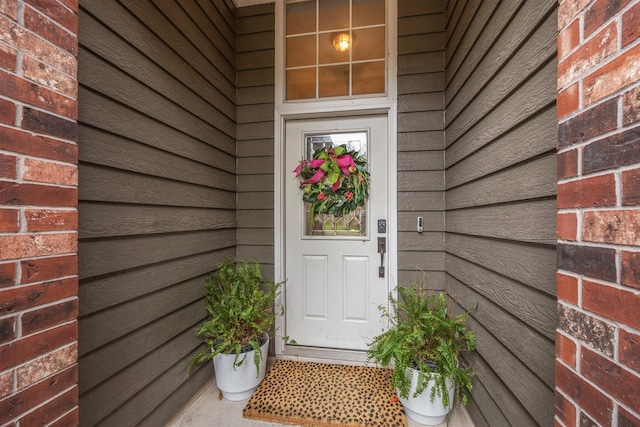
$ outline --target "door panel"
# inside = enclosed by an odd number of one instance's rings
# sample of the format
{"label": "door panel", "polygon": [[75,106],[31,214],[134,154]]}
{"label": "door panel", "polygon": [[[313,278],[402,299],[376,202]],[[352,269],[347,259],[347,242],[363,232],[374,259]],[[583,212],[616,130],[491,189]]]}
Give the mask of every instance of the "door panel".
{"label": "door panel", "polygon": [[[374,116],[328,119],[291,120],[285,123],[285,276],[287,280],[286,303],[286,334],[302,346],[350,350],[366,350],[366,343],[381,331],[383,326],[377,306],[386,305],[389,287],[387,278],[378,276],[381,259],[377,246],[377,238],[387,235],[378,233],[376,221],[388,218],[387,159],[387,116]],[[314,151],[311,146],[333,147],[345,143],[367,156],[367,168],[370,174],[370,193],[365,205],[341,218],[323,214],[312,216],[308,205],[303,202],[299,179],[291,173],[302,159],[311,159]]]}

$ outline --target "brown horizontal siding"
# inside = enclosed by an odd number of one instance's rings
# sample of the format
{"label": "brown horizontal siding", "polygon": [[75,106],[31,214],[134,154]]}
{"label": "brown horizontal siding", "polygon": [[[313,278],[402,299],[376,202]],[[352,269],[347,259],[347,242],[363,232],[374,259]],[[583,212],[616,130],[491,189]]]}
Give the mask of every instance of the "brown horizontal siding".
{"label": "brown horizontal siding", "polygon": [[274,77],[275,49],[275,9],[273,3],[272,4],[238,8],[238,34],[237,38],[238,54],[238,90],[237,129],[238,149],[237,170],[238,210],[237,255],[241,257],[258,260],[261,264],[263,272],[267,277],[273,278],[274,270],[274,123],[275,83]]}
{"label": "brown horizontal siding", "polygon": [[477,426],[528,425],[552,425],[554,415],[554,343],[556,322],[555,269],[556,156],[555,149],[556,40],[557,36],[556,2],[494,1],[475,2],[459,0],[448,2],[446,37],[446,174],[446,215],[445,256],[446,286],[464,309],[471,311],[470,322],[478,337],[478,351],[469,358],[477,373],[473,394],[476,404],[469,410]]}
{"label": "brown horizontal siding", "polygon": [[185,377],[190,358],[199,344],[193,333],[206,314],[202,306],[203,276],[225,257],[236,253],[236,177],[235,8],[229,0],[198,0],[153,2],[88,0],[79,2],[79,93],[80,103],[79,152],[79,274],[80,278],[79,361],[80,425],[164,425],[212,375],[211,369],[199,369],[190,380]]}
{"label": "brown horizontal siding", "polygon": [[[429,286],[442,289],[444,282],[444,192],[445,188],[444,173],[444,26],[445,1],[418,2],[410,0],[400,0],[398,4],[398,118],[398,280],[401,285],[408,285],[414,280],[422,280],[422,271],[427,272],[427,281]],[[417,217],[424,217],[424,233],[416,233]]]}

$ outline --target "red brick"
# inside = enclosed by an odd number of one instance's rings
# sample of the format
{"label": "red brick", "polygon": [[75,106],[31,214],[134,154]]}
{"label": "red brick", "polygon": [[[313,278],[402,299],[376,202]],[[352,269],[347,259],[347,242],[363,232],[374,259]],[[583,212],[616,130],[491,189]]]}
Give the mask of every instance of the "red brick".
{"label": "red brick", "polygon": [[16,121],[16,107],[13,102],[2,99],[0,99],[0,123],[8,124],[13,125]]}
{"label": "red brick", "polygon": [[640,205],[640,168],[622,172],[622,205],[629,206]]}
{"label": "red brick", "polygon": [[79,414],[77,406],[70,412],[53,423],[48,425],[50,427],[77,427],[79,424]]}
{"label": "red brick", "polygon": [[73,77],[77,77],[77,61],[75,55],[62,49],[43,39],[38,35],[25,29],[15,22],[11,21],[0,15],[0,33],[5,36],[4,41],[9,44],[21,50],[26,54],[39,59],[43,62]]}
{"label": "red brick", "polygon": [[574,341],[557,332],[556,333],[556,356],[562,360],[571,367],[576,368],[576,359],[577,349],[576,345]]}
{"label": "red brick", "polygon": [[605,211],[588,211],[583,213],[582,232],[582,240],[591,242],[617,244],[622,245],[640,246],[640,210],[610,210]]}
{"label": "red brick", "polygon": [[24,10],[24,21],[25,27],[39,34],[44,38],[69,52],[77,56],[78,50],[78,42],[75,33],[71,33],[59,26],[51,19],[35,10],[31,7],[27,6]]}
{"label": "red brick", "polygon": [[640,163],[640,127],[636,127],[613,135],[591,143],[583,148],[583,174],[611,169]]}
{"label": "red brick", "polygon": [[576,424],[576,417],[577,415],[575,406],[556,391],[555,394],[555,413],[558,418],[565,426],[569,426],[574,427]]}
{"label": "red brick", "polygon": [[617,51],[618,33],[615,21],[605,28],[592,38],[585,43],[579,46],[578,49],[559,62],[558,67],[558,89],[562,89],[570,83],[579,79],[589,71]]}
{"label": "red brick", "polygon": [[30,158],[24,159],[23,179],[27,181],[73,186],[77,186],[78,182],[78,168],[74,165],[62,164]]}
{"label": "red brick", "polygon": [[[26,412],[38,406],[52,397],[60,393],[73,387],[77,382],[78,378],[77,367],[72,367],[56,375],[30,387],[0,402],[0,424],[17,418]],[[24,426],[34,424],[20,424]]]}
{"label": "red brick", "polygon": [[54,231],[77,230],[78,226],[78,215],[76,210],[26,210],[25,215],[27,230],[31,232],[38,231]]}
{"label": "red brick", "polygon": [[37,257],[53,255],[68,254],[77,252],[77,233],[57,233],[55,234],[39,234],[17,235],[0,235],[0,260],[7,260],[24,258],[29,257]]}
{"label": "red brick", "polygon": [[74,299],[62,303],[29,311],[23,314],[21,318],[22,331],[23,335],[27,335],[76,319],[78,315],[78,300]]}
{"label": "red brick", "polygon": [[557,215],[556,234],[559,239],[564,240],[568,240],[573,241],[577,240],[577,217],[575,213],[566,213]]}
{"label": "red brick", "polygon": [[[77,322],[73,322],[68,324],[8,343],[0,346],[0,371],[4,370],[8,368],[32,359],[73,342],[77,341],[78,331]],[[0,408],[0,418],[2,414],[2,410]]]}
{"label": "red brick", "polygon": [[20,261],[21,273],[21,284],[45,281],[64,277],[77,275],[78,271],[78,262],[77,255],[70,255],[66,256],[52,257]]}
{"label": "red brick", "polygon": [[617,129],[618,111],[618,103],[616,99],[611,99],[595,106],[570,119],[559,124],[558,129],[558,148],[564,148],[581,143],[611,131]]}
{"label": "red brick", "polygon": [[19,389],[25,388],[32,384],[34,384],[45,378],[58,372],[63,371],[77,363],[77,342],[70,345],[54,351],[30,361],[25,364],[20,366],[16,369],[17,387]]}
{"label": "red brick", "polygon": [[580,106],[579,97],[579,84],[576,83],[568,88],[560,92],[557,96],[556,102],[557,110],[557,117],[561,118],[578,110]]}
{"label": "red brick", "polygon": [[0,68],[13,72],[17,71],[17,51],[12,47],[0,44]]}
{"label": "red brick", "polygon": [[[35,135],[30,132],[0,126],[0,149],[22,154],[30,155],[77,164],[78,154],[77,144],[65,142],[39,135]],[[0,80],[3,79],[0,72]]]}
{"label": "red brick", "polygon": [[621,11],[629,2],[629,0],[596,0],[585,13],[584,20],[584,29],[585,37],[587,37]]}
{"label": "red brick", "polygon": [[640,373],[640,335],[633,333],[621,328],[619,332],[619,359],[621,363],[639,373]]}
{"label": "red brick", "polygon": [[0,263],[0,288],[7,287],[15,285],[16,263],[13,262],[9,263]]}
{"label": "red brick", "polygon": [[[78,115],[78,104],[76,99],[55,92],[47,88],[11,74],[0,71],[0,80],[3,84],[3,94],[8,97],[39,108],[73,119],[77,119]],[[24,57],[23,61],[32,61]],[[15,117],[11,123],[15,123]]]}
{"label": "red brick", "polygon": [[76,386],[74,388],[68,391],[30,413],[19,420],[20,425],[33,426],[49,425],[49,423],[78,406],[78,391]]}
{"label": "red brick", "polygon": [[625,47],[629,44],[640,38],[640,3],[638,3],[622,14],[622,46]]}
{"label": "red brick", "polygon": [[582,287],[582,304],[584,309],[629,326],[639,329],[640,325],[640,294],[624,290],[611,286],[604,285],[585,280],[584,279]]}
{"label": "red brick", "polygon": [[623,408],[619,406],[618,413],[618,427],[636,427],[640,426],[640,419],[635,416],[631,414]]}
{"label": "red brick", "polygon": [[23,116],[21,126],[23,129],[71,141],[77,141],[77,123],[57,116],[54,116],[43,111],[37,110],[26,107],[23,110]]}
{"label": "red brick", "polygon": [[74,34],[78,34],[78,17],[73,11],[68,9],[55,0],[26,0],[27,3],[68,29]]}
{"label": "red brick", "polygon": [[560,59],[567,55],[571,51],[580,44],[580,20],[575,20],[558,35],[558,58]]}
{"label": "red brick", "polygon": [[557,246],[557,262],[559,270],[564,270],[594,278],[612,282],[616,282],[616,265],[615,258],[616,252],[614,249],[599,247],[587,246],[559,243]]}
{"label": "red brick", "polygon": [[638,81],[638,69],[640,69],[640,44],[638,44],[587,76],[583,80],[583,104],[588,105],[617,92],[621,89]]}
{"label": "red brick", "polygon": [[17,20],[18,16],[18,13],[17,0],[10,0],[6,1],[0,1],[0,13],[3,13],[8,16],[14,20]]}
{"label": "red brick", "polygon": [[14,156],[7,155],[0,153],[0,178],[17,179],[17,158]]}
{"label": "red brick", "polygon": [[621,251],[621,284],[625,286],[632,287],[640,289],[640,252]]}
{"label": "red brick", "polygon": [[16,313],[46,304],[52,303],[64,299],[71,298],[77,296],[77,279],[70,278],[26,286],[0,289],[0,316]]}
{"label": "red brick", "polygon": [[580,412],[578,421],[580,427],[599,427],[601,426],[583,412]]}
{"label": "red brick", "polygon": [[19,229],[19,210],[15,209],[0,209],[0,233],[8,233],[17,232]]}
{"label": "red brick", "polygon": [[636,392],[640,389],[640,377],[639,377],[617,365],[612,361],[601,356],[597,353],[583,346],[581,352],[581,374],[586,378],[590,380],[600,387],[606,392],[636,412],[640,412],[640,393]]}
{"label": "red brick", "polygon": [[558,184],[557,204],[559,209],[586,207],[615,206],[616,202],[615,179],[613,174],[608,174],[590,178],[586,178],[565,183]]}
{"label": "red brick", "polygon": [[40,206],[63,207],[73,207],[77,206],[77,189],[73,188],[64,188],[48,185],[26,184],[7,182],[0,182],[0,204],[11,205],[27,205]]}
{"label": "red brick", "polygon": [[3,344],[7,342],[11,341],[16,338],[15,332],[16,334],[16,322],[17,316],[12,316],[0,319],[0,344]]}
{"label": "red brick", "polygon": [[557,304],[557,320],[558,329],[565,332],[572,337],[589,345],[607,355],[611,357],[615,356],[616,327],[612,324],[589,315],[582,311],[575,310],[561,302]]}
{"label": "red brick", "polygon": [[25,54],[22,61],[22,69],[24,77],[28,79],[36,82],[55,91],[57,91],[73,99],[77,99],[78,93],[78,89],[77,80],[38,60]]}
{"label": "red brick", "polygon": [[561,390],[582,408],[599,422],[603,425],[611,425],[611,421],[613,409],[613,402],[608,398],[575,373],[556,361],[556,387]]}
{"label": "red brick", "polygon": [[574,0],[570,1],[559,1],[558,18],[558,29],[561,30],[565,28],[571,22],[576,18],[591,1],[592,0]]}
{"label": "red brick", "polygon": [[575,177],[578,175],[578,157],[579,149],[574,149],[557,155],[557,175],[558,179]]}
{"label": "red brick", "polygon": [[13,389],[13,371],[8,371],[0,374],[0,402],[4,398],[12,393]]}
{"label": "red brick", "polygon": [[[623,98],[623,124],[626,126],[634,123],[640,121],[640,86],[638,86],[624,93]],[[640,11],[639,14],[640,17]]]}
{"label": "red brick", "polygon": [[570,276],[560,273],[556,273],[556,283],[557,295],[558,299],[566,301],[577,306],[578,302],[578,280],[576,277]]}

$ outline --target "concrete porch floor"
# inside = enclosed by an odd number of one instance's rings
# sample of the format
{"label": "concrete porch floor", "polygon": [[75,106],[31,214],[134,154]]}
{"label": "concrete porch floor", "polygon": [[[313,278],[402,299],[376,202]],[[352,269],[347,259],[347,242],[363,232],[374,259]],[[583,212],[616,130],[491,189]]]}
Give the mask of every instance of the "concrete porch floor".
{"label": "concrete porch floor", "polygon": [[[165,427],[281,427],[286,425],[246,419],[242,415],[242,411],[248,400],[233,402],[219,399],[219,392],[214,379],[204,387],[194,397],[173,420],[168,423]],[[462,405],[457,405],[452,412],[448,427],[475,427],[465,409]],[[408,419],[408,427],[418,427],[423,426]],[[446,422],[437,427],[447,427]]]}

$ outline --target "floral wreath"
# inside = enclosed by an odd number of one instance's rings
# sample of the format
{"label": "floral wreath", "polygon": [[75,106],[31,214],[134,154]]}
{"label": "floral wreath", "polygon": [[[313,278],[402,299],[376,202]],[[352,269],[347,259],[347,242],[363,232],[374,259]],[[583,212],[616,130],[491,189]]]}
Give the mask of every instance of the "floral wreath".
{"label": "floral wreath", "polygon": [[354,211],[360,206],[364,206],[369,193],[369,174],[366,169],[367,165],[366,157],[354,150],[349,151],[344,144],[330,148],[324,148],[315,153],[312,160],[302,160],[294,172],[300,180],[300,187],[303,191],[303,201],[311,204],[311,215],[325,213],[340,216]]}

